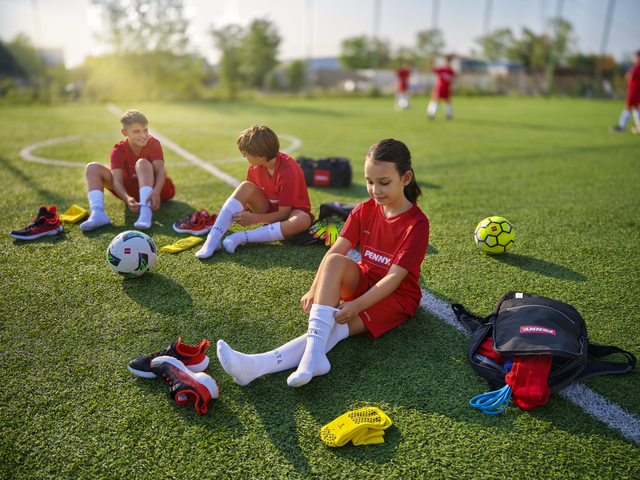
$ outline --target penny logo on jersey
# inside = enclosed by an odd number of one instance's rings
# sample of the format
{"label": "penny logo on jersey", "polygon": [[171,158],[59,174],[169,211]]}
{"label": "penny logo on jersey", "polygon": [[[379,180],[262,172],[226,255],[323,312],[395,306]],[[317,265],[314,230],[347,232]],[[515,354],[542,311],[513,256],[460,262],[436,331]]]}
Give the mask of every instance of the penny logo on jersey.
{"label": "penny logo on jersey", "polygon": [[364,260],[368,262],[386,269],[390,268],[393,256],[389,254],[372,248],[367,246],[362,256]]}

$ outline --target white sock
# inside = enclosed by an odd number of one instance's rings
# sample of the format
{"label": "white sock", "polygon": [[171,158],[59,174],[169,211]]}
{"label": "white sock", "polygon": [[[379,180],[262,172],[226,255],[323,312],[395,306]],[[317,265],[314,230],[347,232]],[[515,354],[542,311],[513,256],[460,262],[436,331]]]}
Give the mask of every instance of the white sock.
{"label": "white sock", "polygon": [[438,109],[439,104],[440,103],[432,100],[428,105],[427,112],[428,116],[433,118],[436,114]]}
{"label": "white sock", "polygon": [[453,116],[453,109],[451,104],[449,103],[445,103],[445,110],[447,117],[447,118],[451,119]]}
{"label": "white sock", "polygon": [[196,253],[196,257],[201,258],[207,258],[213,254],[216,250],[220,249],[220,241],[222,237],[233,223],[233,215],[234,215],[243,211],[244,207],[241,202],[234,198],[229,198],[223,206],[202,248]]}
{"label": "white sock", "polygon": [[620,129],[625,130],[626,126],[631,114],[629,110],[625,109],[624,109],[621,114],[618,125]]}
{"label": "white sock", "polygon": [[222,242],[225,249],[228,253],[234,253],[237,246],[250,242],[251,243],[275,241],[285,240],[282,234],[280,221],[275,223],[263,226],[253,230],[237,232],[226,237],[224,241]]}
{"label": "white sock", "polygon": [[100,190],[93,190],[88,192],[88,196],[90,208],[90,215],[88,219],[79,226],[82,231],[88,231],[101,226],[109,224],[111,222],[110,217],[107,216],[104,210],[104,192]]}
{"label": "white sock", "polygon": [[[287,370],[298,366],[303,356],[307,342],[306,334],[292,340],[281,347],[265,353],[249,355],[238,352],[232,349],[222,340],[217,341],[217,355],[220,362],[226,372],[233,377],[235,382],[241,386],[245,386],[255,379],[266,374]],[[331,350],[338,342],[348,337],[349,333],[348,325],[336,324],[330,335],[325,348],[325,354]]]}
{"label": "white sock", "polygon": [[309,323],[309,328],[307,334],[307,342],[304,353],[297,370],[288,377],[287,382],[289,386],[298,387],[306,384],[315,376],[323,375],[329,372],[330,368],[330,364],[325,354],[326,345],[335,324],[335,314],[339,309],[323,305],[313,304],[310,312]]}
{"label": "white sock", "polygon": [[635,124],[636,127],[640,127],[640,114],[638,108],[634,109],[633,108],[632,112]]}
{"label": "white sock", "polygon": [[152,215],[151,202],[146,202],[149,196],[153,190],[153,188],[149,186],[144,186],[139,188],[140,207],[139,218],[134,224],[135,227],[139,229],[148,229],[151,227],[152,219]]}

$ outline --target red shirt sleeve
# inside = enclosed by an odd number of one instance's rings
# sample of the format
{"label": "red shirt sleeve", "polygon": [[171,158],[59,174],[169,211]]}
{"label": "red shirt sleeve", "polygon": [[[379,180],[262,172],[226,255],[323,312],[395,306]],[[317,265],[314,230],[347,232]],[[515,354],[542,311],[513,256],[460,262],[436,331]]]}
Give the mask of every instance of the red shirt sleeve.
{"label": "red shirt sleeve", "polygon": [[152,162],[156,160],[164,160],[163,151],[160,142],[155,138],[151,137],[148,145],[149,149],[149,156],[148,160]]}
{"label": "red shirt sleeve", "polygon": [[401,247],[397,253],[393,263],[407,270],[415,275],[419,275],[422,262],[424,259],[428,245],[429,231],[429,223],[425,220],[421,220],[405,231],[405,240]]}
{"label": "red shirt sleeve", "polygon": [[111,152],[110,158],[111,170],[118,169],[124,169],[124,159],[125,153],[121,144],[115,144]]}

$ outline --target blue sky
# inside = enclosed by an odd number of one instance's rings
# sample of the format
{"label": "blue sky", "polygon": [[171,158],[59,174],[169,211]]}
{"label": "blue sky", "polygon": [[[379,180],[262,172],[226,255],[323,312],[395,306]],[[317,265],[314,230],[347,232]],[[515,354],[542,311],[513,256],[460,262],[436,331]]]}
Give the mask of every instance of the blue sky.
{"label": "blue sky", "polygon": [[[184,0],[192,24],[191,39],[195,48],[215,64],[219,55],[208,32],[211,27],[230,21],[249,22],[255,18],[268,18],[276,24],[282,39],[279,57],[283,60],[303,58],[309,53],[314,57],[338,56],[342,39],[358,35],[372,35],[374,28],[374,0]],[[379,31],[381,37],[390,41],[393,48],[415,45],[416,32],[430,28],[435,24],[444,31],[447,51],[465,55],[474,47],[474,40],[483,33],[485,9],[488,1],[491,5],[490,29],[510,27],[517,35],[524,26],[538,33],[545,31],[546,19],[556,15],[557,0],[380,0],[381,15]],[[10,40],[21,31],[28,34],[38,46],[63,48],[67,66],[79,65],[87,55],[100,51],[89,26],[91,14],[91,0],[0,0],[0,40]],[[562,0],[562,16],[573,24],[579,51],[599,54],[608,0]],[[607,52],[620,59],[640,49],[640,0],[615,0],[614,16]],[[434,2],[438,2],[438,15],[434,20]],[[34,13],[33,4],[39,9]]]}

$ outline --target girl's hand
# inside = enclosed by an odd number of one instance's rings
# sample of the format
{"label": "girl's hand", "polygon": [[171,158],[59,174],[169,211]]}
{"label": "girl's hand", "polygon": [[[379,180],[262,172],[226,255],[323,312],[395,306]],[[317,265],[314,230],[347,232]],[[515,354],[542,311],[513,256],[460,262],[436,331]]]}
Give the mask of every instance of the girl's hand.
{"label": "girl's hand", "polygon": [[140,207],[138,201],[134,198],[130,196],[127,196],[126,201],[127,205],[129,209],[132,213],[139,213],[140,209]]}
{"label": "girl's hand", "polygon": [[233,221],[239,224],[244,227],[252,225],[255,223],[254,218],[254,214],[248,211],[243,211],[234,215],[233,216]]}
{"label": "girl's hand", "polygon": [[360,310],[354,302],[345,302],[337,306],[340,311],[335,313],[335,319],[338,324],[345,324],[358,317]]}
{"label": "girl's hand", "polygon": [[315,293],[310,290],[310,291],[305,294],[300,300],[300,304],[302,308],[305,313],[310,313],[310,310],[313,304]]}

